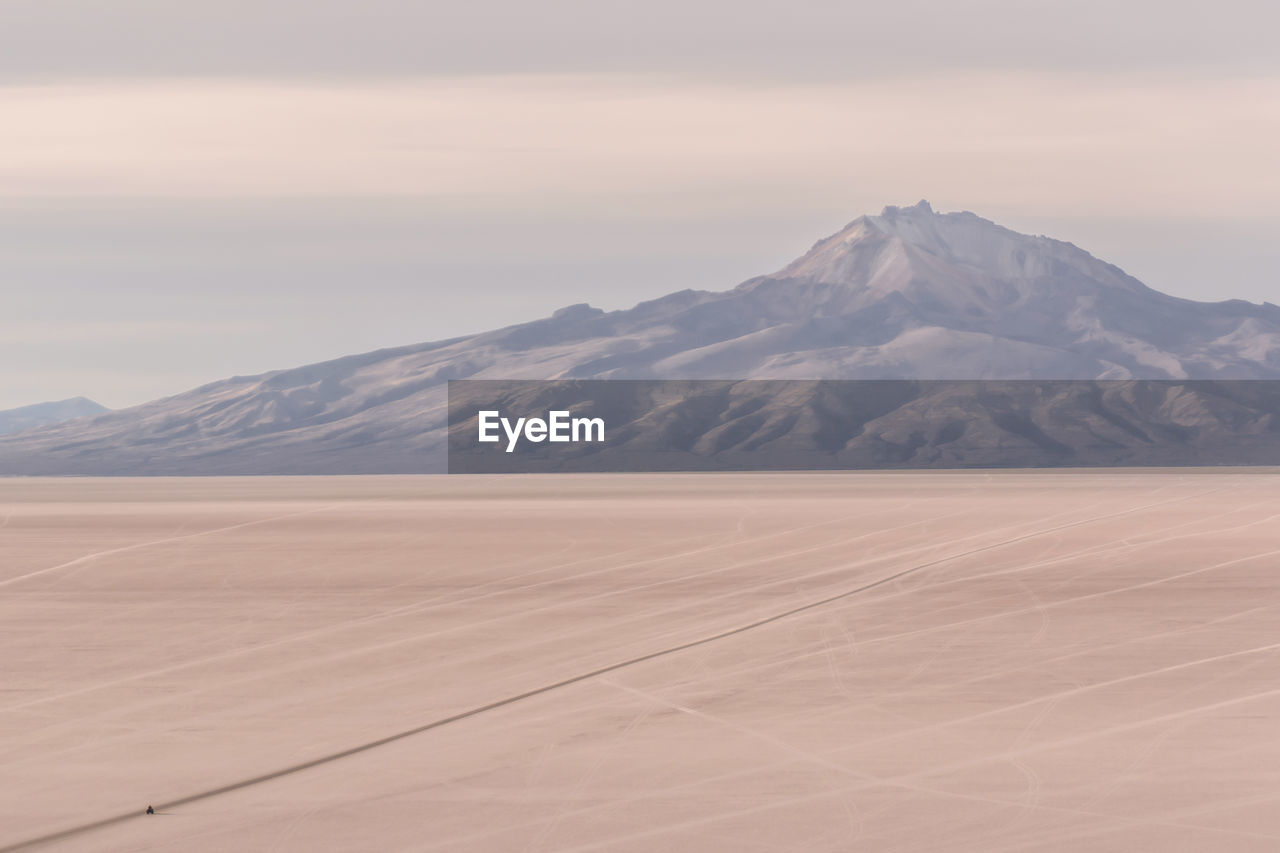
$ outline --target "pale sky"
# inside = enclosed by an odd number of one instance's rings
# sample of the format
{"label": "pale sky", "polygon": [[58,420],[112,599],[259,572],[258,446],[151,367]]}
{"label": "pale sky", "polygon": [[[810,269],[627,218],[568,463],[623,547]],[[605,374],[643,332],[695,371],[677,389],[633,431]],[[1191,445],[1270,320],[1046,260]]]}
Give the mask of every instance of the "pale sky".
{"label": "pale sky", "polygon": [[971,210],[1016,229],[1072,241],[1162,290],[1191,298],[1280,302],[1280,168],[1280,55],[1272,42],[1280,17],[1274,2],[892,2],[498,2],[450,5],[402,0],[275,2],[136,0],[0,0],[0,408],[83,394],[118,408],[222,378],[532,320],[573,301],[614,309],[682,288],[722,289],[779,267],[860,214],[928,198],[938,210]]}

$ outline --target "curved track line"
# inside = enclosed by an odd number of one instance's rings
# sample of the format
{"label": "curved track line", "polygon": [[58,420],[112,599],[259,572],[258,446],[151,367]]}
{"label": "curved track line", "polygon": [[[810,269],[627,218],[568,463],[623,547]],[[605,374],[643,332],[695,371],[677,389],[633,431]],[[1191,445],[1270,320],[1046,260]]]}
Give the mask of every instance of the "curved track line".
{"label": "curved track line", "polygon": [[[429,731],[640,664],[745,633],[891,583],[902,578],[946,562],[971,556],[1044,535],[1132,513],[1138,510],[1131,509],[1055,526],[916,565],[855,588],[777,613],[725,631],[637,656],[513,695],[368,742],[302,762],[159,804],[156,810],[165,810],[208,799],[281,778],[369,751]],[[13,853],[114,825],[143,816],[140,811],[131,811],[1,847],[0,853]]]}

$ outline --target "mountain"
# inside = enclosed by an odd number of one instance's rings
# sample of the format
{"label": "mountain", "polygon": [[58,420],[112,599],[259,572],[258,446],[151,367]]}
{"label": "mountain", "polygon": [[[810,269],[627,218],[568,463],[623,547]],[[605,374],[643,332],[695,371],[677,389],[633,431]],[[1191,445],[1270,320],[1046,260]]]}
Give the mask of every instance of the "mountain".
{"label": "mountain", "polygon": [[110,409],[84,397],[76,397],[59,401],[46,402],[0,411],[0,434],[8,434],[75,419],[105,413]]}
{"label": "mountain", "polygon": [[457,378],[1156,379],[1268,379],[1280,377],[1280,307],[1237,300],[1203,303],[1162,294],[1069,243],[1014,232],[968,212],[940,214],[923,202],[855,220],[776,273],[752,279],[724,292],[683,290],[621,311],[606,312],[579,303],[544,319],[467,337],[384,350],[251,377],[236,377],[96,419],[0,438],[0,473],[387,473],[443,470],[445,382]]}

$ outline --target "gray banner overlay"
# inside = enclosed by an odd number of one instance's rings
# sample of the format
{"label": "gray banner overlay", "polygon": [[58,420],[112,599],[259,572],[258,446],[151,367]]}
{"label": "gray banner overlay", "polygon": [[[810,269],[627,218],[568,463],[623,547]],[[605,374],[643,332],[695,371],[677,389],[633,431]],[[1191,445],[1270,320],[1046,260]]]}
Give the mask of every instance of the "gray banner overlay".
{"label": "gray banner overlay", "polygon": [[454,380],[449,382],[448,459],[449,473],[608,472],[659,471],[1124,466],[1280,465],[1280,382],[1263,380],[557,380]]}

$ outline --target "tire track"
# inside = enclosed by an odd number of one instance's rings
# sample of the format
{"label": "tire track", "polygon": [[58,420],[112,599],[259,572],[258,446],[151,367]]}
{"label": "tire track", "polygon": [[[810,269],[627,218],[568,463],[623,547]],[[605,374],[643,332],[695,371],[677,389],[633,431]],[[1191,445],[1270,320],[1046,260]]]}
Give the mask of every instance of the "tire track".
{"label": "tire track", "polygon": [[186,540],[302,516],[333,509],[340,504],[332,504],[291,513],[244,522],[224,527],[167,537],[87,554],[66,562],[5,579],[0,580],[0,587],[12,584],[65,569],[83,565],[99,558],[133,551],[164,544]]}

